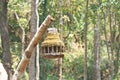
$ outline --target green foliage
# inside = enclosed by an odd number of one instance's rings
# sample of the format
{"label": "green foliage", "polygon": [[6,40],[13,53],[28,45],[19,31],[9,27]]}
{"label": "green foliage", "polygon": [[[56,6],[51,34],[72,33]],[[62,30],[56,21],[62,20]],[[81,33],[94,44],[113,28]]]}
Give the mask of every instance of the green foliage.
{"label": "green foliage", "polygon": [[91,9],[94,13],[95,12],[99,9],[100,6],[97,4],[91,4]]}
{"label": "green foliage", "polygon": [[84,58],[83,52],[79,51],[81,52],[69,52],[65,53],[65,57],[63,63],[63,73],[64,77],[63,75],[64,78],[62,79],[68,80],[66,79],[75,80],[83,80],[83,71],[84,73],[83,69],[84,65],[83,67],[84,63],[83,57]]}
{"label": "green foliage", "polygon": [[[51,27],[55,27],[59,29],[57,30],[62,33],[63,38],[66,48],[65,56],[63,59],[63,80],[83,80],[84,74],[84,29],[85,21],[84,23],[85,13],[85,8],[86,4],[84,0],[63,0],[63,3],[61,8],[59,0],[42,0],[42,2],[39,7],[40,24],[42,23],[45,18],[48,14],[52,15],[55,19],[55,21]],[[108,13],[108,7],[112,7],[111,8],[112,13],[115,13],[116,18],[116,22],[115,31],[116,31],[115,38],[119,32],[117,28],[118,28],[120,24],[120,1],[115,0],[111,0],[111,3],[106,0],[102,0],[102,2],[100,5],[97,3],[93,3],[91,0],[88,7],[89,7],[88,16],[88,29],[87,34],[88,46],[87,44],[88,50],[88,57],[87,55],[88,63],[87,61],[88,67],[88,80],[93,80],[94,74],[94,43],[93,45],[94,39],[94,27],[96,24],[96,13],[100,14],[100,18],[101,22],[100,24],[101,32],[100,37],[101,35],[101,76],[104,74],[102,74],[109,66],[108,55],[106,46],[106,42],[109,42],[110,40],[109,20]],[[30,0],[10,0],[8,4],[8,20],[10,36],[10,48],[12,55],[12,59],[13,65],[11,66],[15,69],[22,56],[21,52],[21,48],[22,44],[21,43],[22,27],[25,31],[26,35],[30,33],[29,29],[30,13]],[[42,59],[40,56],[40,80],[58,80],[59,77],[51,71],[55,70],[54,65],[54,61],[52,60],[48,60]],[[60,21],[60,14],[62,10],[62,14],[63,24],[61,28]],[[1,40],[0,38],[0,60],[2,56]],[[102,12],[101,8],[105,14],[106,24],[106,26],[104,26],[104,17]],[[105,39],[104,27],[106,28],[107,36],[108,40]],[[27,80],[28,78],[28,71],[27,71],[24,78],[23,79]],[[15,13],[17,13],[19,20],[16,19]],[[115,74],[115,79],[113,80],[116,80],[117,74]],[[117,43],[115,43],[114,46],[118,46]],[[120,65],[120,61],[119,61],[118,65],[119,67]],[[113,22],[114,24],[114,19],[112,16]],[[62,27],[63,31],[60,31]],[[28,42],[28,40],[25,41]],[[27,46],[27,45],[28,44],[24,45]]]}

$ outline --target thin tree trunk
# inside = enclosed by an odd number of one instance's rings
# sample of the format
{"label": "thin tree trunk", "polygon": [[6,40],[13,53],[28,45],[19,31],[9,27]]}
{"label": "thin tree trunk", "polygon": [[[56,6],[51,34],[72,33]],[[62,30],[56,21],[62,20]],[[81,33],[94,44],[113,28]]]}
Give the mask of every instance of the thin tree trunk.
{"label": "thin tree trunk", "polygon": [[[110,48],[108,41],[107,33],[106,28],[106,14],[103,10],[103,7],[101,10],[103,14],[104,20],[104,24],[103,28],[104,26],[103,31],[104,29],[105,42],[107,50],[108,56],[108,65],[110,66],[111,65],[110,58],[110,52],[109,48]],[[110,73],[108,79],[109,80],[109,77],[111,77]],[[109,71],[109,66],[108,69]],[[107,77],[106,76],[106,78],[107,78]]]}
{"label": "thin tree trunk", "polygon": [[[117,32],[117,29],[118,29],[118,32],[119,32],[119,28],[117,28],[117,18],[116,18],[116,15],[114,11],[114,9],[112,10],[112,16],[113,18],[112,18],[112,36],[113,36],[113,40],[112,40],[113,42],[112,42],[112,45],[113,45],[113,58],[112,59],[113,59],[113,64],[115,64],[113,65],[114,73],[113,76],[114,76],[113,78],[115,78],[115,77],[118,78],[117,72],[118,73],[119,62],[118,61],[119,60],[119,42],[116,41],[116,32]],[[117,43],[117,44],[116,43]],[[116,44],[116,45],[115,44]]]}
{"label": "thin tree trunk", "polygon": [[120,79],[119,76],[119,61],[120,53],[119,55],[120,51],[119,48],[120,50],[120,27],[118,27],[118,31],[119,33],[117,37],[116,38],[116,42],[118,45],[116,47],[116,53],[115,66],[115,72],[117,76],[117,80],[119,80]]}
{"label": "thin tree trunk", "polygon": [[[40,72],[39,59],[39,53],[40,55],[39,50],[39,43],[36,48],[36,80],[40,80],[39,78],[40,74],[39,76]],[[39,0],[36,0],[36,10],[37,22],[37,31],[39,27],[39,15],[38,10],[39,4]]]}
{"label": "thin tree trunk", "polygon": [[94,28],[94,54],[95,68],[95,74],[94,72],[95,76],[95,79],[93,80],[101,80],[100,67],[100,28],[99,24],[100,26],[99,16],[96,12],[97,17],[96,18],[96,24]]}
{"label": "thin tree trunk", "polygon": [[[20,24],[19,20],[20,20],[18,14],[15,12],[15,15],[18,22],[18,23],[21,29],[22,29],[22,37],[21,37],[21,43],[22,43],[22,53],[24,53],[24,50],[25,50],[25,31],[21,24]],[[23,54],[22,55],[23,55]]]}
{"label": "thin tree trunk", "polygon": [[20,79],[24,72],[29,62],[33,51],[37,44],[38,44],[39,40],[41,40],[42,37],[46,30],[47,30],[48,26],[52,25],[51,24],[54,20],[49,14],[47,17],[41,25],[32,39],[29,44],[24,53],[24,55],[23,55],[21,60],[13,76],[13,79],[11,80],[20,80]]}
{"label": "thin tree trunk", "polygon": [[88,20],[88,4],[89,0],[86,0],[86,5],[85,18],[85,23],[84,30],[85,34],[84,32],[85,42],[85,49],[84,62],[84,80],[87,80],[87,32]]}
{"label": "thin tree trunk", "polygon": [[[108,41],[106,28],[106,15],[104,11],[102,10],[104,9],[101,9],[103,14],[104,20],[104,30],[103,28],[104,32],[105,40],[106,42],[105,43],[107,48],[107,52],[109,56],[109,54]],[[109,61],[109,58],[108,59]]]}
{"label": "thin tree trunk", "polygon": [[[110,78],[108,79],[113,80],[114,74],[114,61],[113,48],[114,41],[113,37],[113,33],[112,30],[113,32],[112,25],[112,21],[111,16],[112,18],[111,14],[112,14],[111,10],[111,6],[109,5],[108,9],[109,15],[109,21],[110,35],[110,45],[111,51],[110,55],[111,53],[110,58],[110,63],[111,61],[110,66]],[[110,3],[110,0],[108,0],[108,3]]]}
{"label": "thin tree trunk", "polygon": [[[114,43],[113,38],[113,34],[112,29],[111,20],[110,18],[110,41],[111,53],[110,60],[111,58],[111,69],[110,67],[111,80],[113,80],[114,76],[114,54],[112,53],[114,53],[113,49],[114,51],[113,47]],[[111,18],[111,14],[110,17]]]}
{"label": "thin tree trunk", "polygon": [[[62,8],[63,4],[63,0],[60,0],[59,4],[60,6],[60,22],[59,20],[60,24],[60,26],[61,32],[60,30],[61,34],[60,37],[62,40],[63,27],[63,18],[62,20],[63,15]],[[59,71],[58,69],[59,73],[59,80],[62,80],[62,58],[60,58],[58,59],[58,63]]]}
{"label": "thin tree trunk", "polygon": [[[37,30],[37,21],[36,8],[36,0],[31,0],[31,13],[30,26],[31,39],[32,39],[34,35]],[[29,63],[29,80],[35,80],[35,57],[36,49],[34,50]]]}
{"label": "thin tree trunk", "polygon": [[[119,50],[120,48],[120,21],[119,24],[119,28],[118,26],[119,34]],[[119,75],[120,70],[120,66],[118,66],[118,78],[116,79],[120,80],[120,73]],[[119,56],[120,57],[120,49],[118,52],[118,58]],[[120,58],[119,58],[118,59],[118,64],[120,60]]]}
{"label": "thin tree trunk", "polygon": [[7,72],[8,76],[8,80],[11,80],[12,76],[12,72],[11,69],[12,71],[11,66],[11,55],[10,51],[9,38],[9,34],[7,22],[7,3],[9,3],[5,0],[1,0],[0,3],[0,23],[1,37],[2,41],[3,55],[2,59],[3,65],[5,69]]}

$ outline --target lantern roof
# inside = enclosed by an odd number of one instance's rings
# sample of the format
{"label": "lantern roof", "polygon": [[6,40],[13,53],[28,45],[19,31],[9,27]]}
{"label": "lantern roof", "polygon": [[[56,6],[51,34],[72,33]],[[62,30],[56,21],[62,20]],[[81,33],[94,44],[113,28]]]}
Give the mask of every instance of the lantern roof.
{"label": "lantern roof", "polygon": [[56,28],[48,28],[48,32],[47,36],[43,42],[42,43],[41,47],[42,57],[45,58],[49,59],[60,58],[64,57],[64,53],[63,55],[65,45],[64,44],[62,40],[60,38],[59,33],[58,33]]}

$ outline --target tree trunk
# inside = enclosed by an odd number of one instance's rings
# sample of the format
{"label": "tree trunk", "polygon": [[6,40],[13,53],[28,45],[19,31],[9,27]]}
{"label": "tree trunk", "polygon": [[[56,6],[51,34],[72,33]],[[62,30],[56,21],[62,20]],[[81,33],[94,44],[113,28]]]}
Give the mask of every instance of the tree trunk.
{"label": "tree trunk", "polygon": [[[113,55],[114,51],[113,52],[114,48],[113,45],[114,47],[114,38],[113,34],[112,21],[112,14],[111,16],[112,13],[110,4],[108,8],[109,16],[108,15],[109,20],[108,18],[109,22],[110,34],[110,52],[111,50],[110,57],[110,76],[109,80],[113,80],[114,74],[114,53]],[[110,3],[110,0],[108,0],[108,3]]]}
{"label": "tree trunk", "polygon": [[96,14],[98,13],[95,13],[97,17],[96,18],[96,24],[94,28],[94,57],[95,67],[94,65],[95,69],[94,68],[95,72],[94,74],[96,75],[94,77],[96,78],[93,80],[101,80],[100,69],[100,26],[98,25],[100,25],[99,21],[100,23],[99,17],[100,16]]}
{"label": "tree trunk", "polygon": [[29,62],[33,51],[37,44],[38,44],[39,40],[41,40],[42,37],[46,30],[47,30],[48,26],[52,25],[51,24],[54,20],[49,14],[47,17],[41,25],[32,39],[29,44],[26,50],[25,51],[24,55],[23,55],[21,60],[13,76],[13,79],[11,80],[20,80],[20,79],[23,74],[25,70],[27,65],[28,65]]}
{"label": "tree trunk", "polygon": [[[31,13],[30,26],[31,39],[32,39],[34,35],[37,30],[37,21],[36,8],[36,0],[32,0],[31,3]],[[34,80],[35,78],[35,55],[36,51],[34,50],[29,63],[29,80]]]}
{"label": "tree trunk", "polygon": [[86,11],[85,16],[85,22],[84,31],[85,33],[84,32],[85,42],[85,49],[84,62],[84,80],[87,80],[87,32],[88,20],[88,0],[86,0],[86,9],[85,13]]}
{"label": "tree trunk", "polygon": [[7,71],[8,76],[8,80],[11,80],[12,76],[11,65],[11,55],[10,50],[9,39],[9,35],[7,21],[7,3],[9,3],[5,0],[1,0],[0,3],[0,25],[1,35],[2,43],[3,53],[3,57],[2,61],[6,71]]}
{"label": "tree trunk", "polygon": [[[120,80],[120,72],[119,74],[120,70],[120,66],[118,66],[118,74],[117,72],[118,78],[116,79]],[[120,27],[118,29],[119,31],[119,42],[118,40],[119,44],[119,49],[120,49]],[[119,52],[120,54],[120,50],[118,51],[119,53],[117,54],[119,55],[117,56],[120,57],[120,56]],[[118,62],[119,64],[120,59],[118,57]],[[120,26],[120,22],[119,21],[119,26]]]}
{"label": "tree trunk", "polygon": [[[39,57],[39,53],[40,55],[39,50],[39,43],[36,48],[36,80],[41,80],[39,78],[40,74],[40,70]],[[37,31],[39,27],[39,15],[38,10],[39,4],[39,0],[36,0],[36,10],[37,22]]]}
{"label": "tree trunk", "polygon": [[117,44],[118,44],[116,48],[116,58],[114,62],[115,62],[115,73],[117,76],[117,80],[119,80],[120,79],[119,76],[119,61],[120,53],[119,55],[120,51],[119,48],[120,50],[120,27],[118,27],[119,33],[116,39]]}
{"label": "tree trunk", "polygon": [[[60,22],[59,20],[60,24],[60,26],[61,32],[60,30],[61,33],[60,38],[63,40],[62,36],[63,32],[63,11],[62,13],[63,0],[60,0],[59,4],[60,6]],[[58,61],[58,68],[59,74],[58,72],[59,76],[59,80],[62,80],[62,58],[59,58]]]}
{"label": "tree trunk", "polygon": [[[106,11],[105,13],[102,7],[101,10],[103,14],[104,19],[104,23],[102,24],[104,24],[103,28],[104,26],[103,31],[104,29],[105,42],[107,50],[108,58],[108,64],[110,67],[110,62],[111,64],[110,59],[110,52],[109,47],[110,47],[108,43],[108,38],[106,28],[107,27],[106,22]],[[107,78],[111,77],[110,76],[109,74],[109,77],[104,77]],[[109,70],[109,66],[107,69]],[[108,80],[109,80],[110,79],[108,79]]]}

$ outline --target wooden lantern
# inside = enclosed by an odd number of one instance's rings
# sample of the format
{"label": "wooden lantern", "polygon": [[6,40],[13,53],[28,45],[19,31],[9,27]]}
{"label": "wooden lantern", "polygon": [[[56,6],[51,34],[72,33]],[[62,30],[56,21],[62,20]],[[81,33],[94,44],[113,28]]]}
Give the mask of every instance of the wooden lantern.
{"label": "wooden lantern", "polygon": [[60,40],[59,33],[58,33],[56,28],[48,28],[48,33],[46,38],[44,42],[42,42],[41,49],[42,57],[46,59],[51,59],[60,58],[64,57],[64,53],[63,55],[64,49],[64,43]]}

